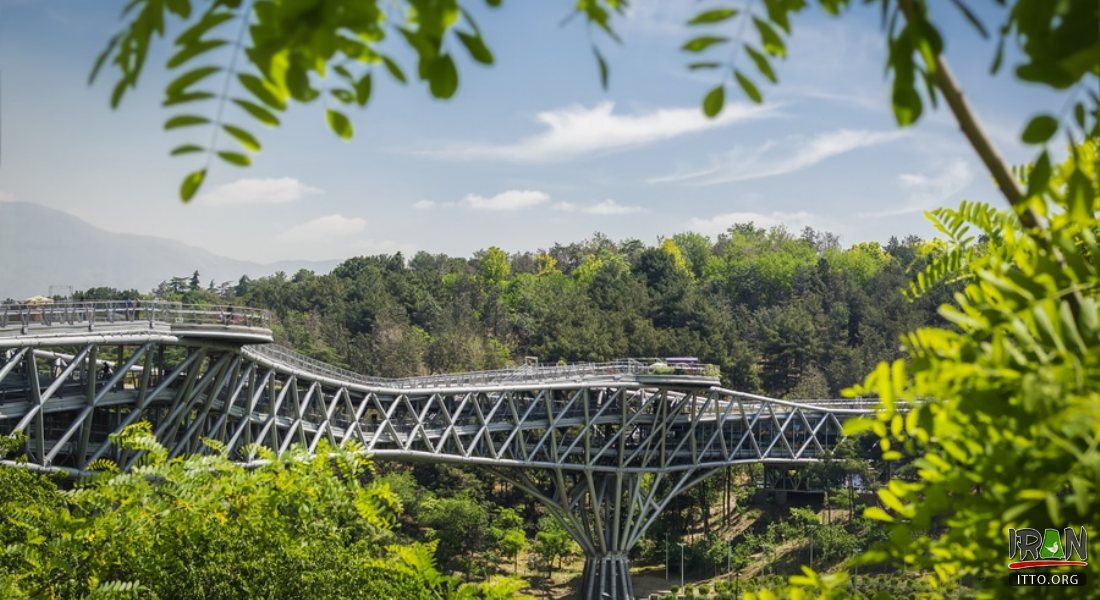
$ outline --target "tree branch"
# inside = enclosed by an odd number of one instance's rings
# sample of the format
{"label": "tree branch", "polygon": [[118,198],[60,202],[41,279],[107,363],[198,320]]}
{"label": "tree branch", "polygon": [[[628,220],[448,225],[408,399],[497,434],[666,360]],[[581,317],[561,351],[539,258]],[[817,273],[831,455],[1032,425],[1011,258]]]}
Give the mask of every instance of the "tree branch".
{"label": "tree branch", "polygon": [[[1009,204],[1015,209],[1023,225],[1028,228],[1040,227],[1039,217],[1030,207],[1022,208],[1025,199],[1010,170],[982,128],[974,112],[967,102],[945,59],[941,54],[937,54],[933,65],[925,65],[934,75],[936,84],[953,114],[964,136],[981,159]],[[911,22],[917,18],[913,0],[899,0],[899,6],[907,20]]]}

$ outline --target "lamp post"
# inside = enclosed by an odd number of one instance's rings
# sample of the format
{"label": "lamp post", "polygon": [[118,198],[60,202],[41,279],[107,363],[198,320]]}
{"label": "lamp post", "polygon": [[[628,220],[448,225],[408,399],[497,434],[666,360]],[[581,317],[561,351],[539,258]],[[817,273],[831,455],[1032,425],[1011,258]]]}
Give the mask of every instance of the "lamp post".
{"label": "lamp post", "polygon": [[810,545],[809,566],[812,571],[813,568],[814,542],[814,534],[816,527],[812,525],[809,527]]}
{"label": "lamp post", "polygon": [[853,594],[854,596],[856,592],[856,580],[858,577],[858,570],[859,564],[858,557],[862,552],[862,548],[858,547],[856,549],[856,555],[857,559],[853,566],[853,576],[851,581],[851,585]]}
{"label": "lamp post", "polygon": [[731,569],[731,557],[732,545],[727,543],[727,583],[729,583],[732,576]]}
{"label": "lamp post", "polygon": [[680,566],[680,585],[681,591],[684,587],[684,548],[686,544],[683,542],[678,542],[678,546],[680,547],[680,559],[681,557]]}
{"label": "lamp post", "polygon": [[669,579],[669,553],[668,534],[666,531],[665,536],[665,549],[666,553],[665,560],[665,573],[666,583]]}

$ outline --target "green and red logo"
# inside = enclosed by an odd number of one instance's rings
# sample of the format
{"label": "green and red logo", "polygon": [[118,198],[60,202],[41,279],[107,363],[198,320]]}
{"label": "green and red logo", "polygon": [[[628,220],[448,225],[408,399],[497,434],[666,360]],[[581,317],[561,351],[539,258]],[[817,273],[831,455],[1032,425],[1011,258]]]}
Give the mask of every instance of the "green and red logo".
{"label": "green and red logo", "polygon": [[1018,560],[1007,565],[1013,570],[1040,567],[1072,566],[1083,567],[1087,566],[1087,531],[1081,526],[1079,533],[1068,527],[1061,531],[1049,528],[1041,532],[1035,529],[1009,529],[1009,558]]}

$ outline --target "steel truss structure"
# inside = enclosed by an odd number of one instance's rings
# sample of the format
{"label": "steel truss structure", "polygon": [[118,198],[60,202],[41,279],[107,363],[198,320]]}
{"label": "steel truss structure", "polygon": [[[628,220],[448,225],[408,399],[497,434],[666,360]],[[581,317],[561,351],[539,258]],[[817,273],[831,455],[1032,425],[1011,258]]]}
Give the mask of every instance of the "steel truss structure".
{"label": "steel truss structure", "polygon": [[[271,339],[265,316],[252,311],[244,322],[239,308],[228,318],[225,310],[126,304],[66,308],[68,318],[33,317],[39,306],[0,316],[0,434],[24,433],[28,467],[81,473],[96,459],[107,458],[128,469],[138,457],[112,445],[110,435],[139,420],[148,420],[171,455],[208,452],[202,438],[219,440],[236,460],[254,461],[257,445],[281,453],[298,443],[314,451],[323,440],[338,446],[358,441],[378,459],[453,463],[484,468],[538,498],[578,542],[586,555],[581,595],[587,599],[634,599],[629,572],[629,553],[673,497],[729,465],[746,463],[793,464],[814,461],[839,441],[844,419],[867,412],[867,406],[835,403],[799,404],[718,388],[718,381],[699,368],[668,369],[634,361],[448,375],[399,380],[369,378],[320,363],[264,342]],[[121,309],[117,317],[107,321],[102,313]]]}

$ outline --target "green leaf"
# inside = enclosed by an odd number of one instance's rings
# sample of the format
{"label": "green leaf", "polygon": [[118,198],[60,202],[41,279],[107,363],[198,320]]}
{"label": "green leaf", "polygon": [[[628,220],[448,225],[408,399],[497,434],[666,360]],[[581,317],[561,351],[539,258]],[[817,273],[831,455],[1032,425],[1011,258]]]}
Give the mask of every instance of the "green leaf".
{"label": "green leaf", "polygon": [[1035,196],[1046,190],[1052,174],[1052,169],[1049,154],[1045,151],[1043,151],[1028,174],[1027,179],[1028,196]]}
{"label": "green leaf", "polygon": [[699,70],[703,70],[716,69],[721,67],[722,63],[710,61],[705,61],[703,62],[694,62],[687,65],[688,69],[692,71]]}
{"label": "green leaf", "polygon": [[239,127],[228,124],[224,124],[223,128],[225,132],[234,138],[239,142],[247,149],[253,152],[260,152],[261,146],[257,139],[249,132]]}
{"label": "green leaf", "polygon": [[202,169],[193,172],[186,176],[181,184],[180,193],[180,197],[183,202],[189,202],[194,196],[200,188],[206,176],[206,169]]}
{"label": "green leaf", "polygon": [[190,17],[191,11],[191,5],[189,0],[167,0],[166,6],[170,12],[178,16],[185,21]]}
{"label": "green leaf", "polygon": [[775,83],[778,81],[775,73],[766,56],[747,44],[744,46],[746,51],[757,67],[761,74],[765,76],[770,82]]}
{"label": "green leaf", "polygon": [[1077,102],[1074,107],[1074,119],[1080,129],[1086,129],[1087,125],[1086,112],[1085,105],[1081,102]]}
{"label": "green leaf", "polygon": [[354,84],[356,99],[356,101],[361,107],[366,105],[371,96],[372,88],[372,75],[368,72]]}
{"label": "green leaf", "polygon": [[879,506],[871,506],[864,510],[864,517],[869,519],[886,522],[893,522],[895,518]]}
{"label": "green leaf", "polygon": [[383,55],[381,58],[385,67],[394,79],[403,84],[407,83],[407,79],[404,73],[398,64],[391,58]]}
{"label": "green leaf", "polygon": [[753,22],[760,35],[764,48],[765,52],[773,56],[780,57],[785,57],[786,53],[784,42],[778,33],[765,21],[759,18],[754,17]]}
{"label": "green leaf", "polygon": [[162,107],[166,108],[180,104],[196,102],[210,99],[215,97],[214,93],[203,91],[196,91],[166,96],[162,103]]}
{"label": "green leaf", "polygon": [[326,119],[329,126],[336,135],[343,139],[350,139],[353,135],[353,128],[351,123],[347,116],[340,112],[330,109],[326,110]]}
{"label": "green leaf", "polygon": [[1007,37],[1001,36],[998,43],[990,69],[990,74],[996,74],[999,70],[1003,61],[1005,41]]}
{"label": "green leaf", "polygon": [[204,151],[206,149],[201,146],[193,144],[186,144],[174,148],[170,153],[171,156],[177,156],[185,154],[195,153]]}
{"label": "green leaf", "polygon": [[279,125],[280,121],[272,112],[259,105],[244,99],[233,99],[233,103],[238,106],[257,120],[266,125],[274,127]]}
{"label": "green leaf", "polygon": [[295,64],[291,64],[286,73],[286,84],[292,98],[304,103],[309,102],[318,97],[320,93],[312,84],[310,77],[310,73],[305,69]]}
{"label": "green leaf", "polygon": [[706,11],[698,14],[688,21],[689,26],[703,25],[717,23],[727,20],[735,16],[739,12],[735,9],[729,8],[720,8]]}
{"label": "green leaf", "polygon": [[975,13],[965,4],[960,0],[951,0],[952,2],[979,33],[983,39],[988,39],[989,34],[985,27]]}
{"label": "green leaf", "polygon": [[435,98],[448,99],[452,97],[458,88],[458,74],[453,60],[449,54],[443,54],[431,63],[427,72],[430,91]]}
{"label": "green leaf", "polygon": [[790,34],[790,30],[789,13],[799,9],[789,2],[778,2],[770,1],[764,3],[766,8],[768,19],[773,23],[780,27],[785,33]]}
{"label": "green leaf", "polygon": [[88,84],[93,84],[103,66],[107,59],[117,46],[122,34],[117,34],[110,38],[107,44],[97,57],[88,78]]}
{"label": "green leaf", "polygon": [[341,88],[335,88],[330,90],[330,94],[339,101],[345,104],[349,104],[355,101],[356,97],[353,91]]}
{"label": "green leaf", "polygon": [[1022,132],[1021,138],[1025,143],[1035,145],[1047,143],[1054,136],[1058,129],[1059,124],[1056,118],[1050,115],[1043,114],[1031,119]]}
{"label": "green leaf", "polygon": [[601,85],[605,92],[608,88],[609,78],[609,70],[606,61],[597,47],[592,47],[597,61]]}
{"label": "green leaf", "polygon": [[241,74],[237,78],[243,86],[258,100],[269,107],[280,111],[285,110],[286,106],[285,99],[280,97],[275,91],[270,84],[254,75],[248,74]]}
{"label": "green leaf", "polygon": [[730,38],[722,36],[713,36],[707,35],[694,38],[683,44],[681,50],[686,52],[699,53],[714,45],[728,42]]}
{"label": "green leaf", "polygon": [[164,125],[164,130],[170,130],[183,127],[208,124],[211,121],[206,117],[195,115],[179,115],[169,119]]}
{"label": "green leaf", "polygon": [[211,12],[202,17],[197,23],[184,31],[177,38],[175,44],[182,47],[195,44],[200,42],[201,38],[208,32],[219,25],[234,18],[236,15],[231,12]]}
{"label": "green leaf", "polygon": [[110,99],[110,105],[112,109],[116,109],[120,103],[125,92],[129,85],[129,80],[124,78],[118,81],[112,90],[112,93]]}
{"label": "green leaf", "polygon": [[236,166],[245,167],[251,165],[251,158],[245,154],[227,151],[221,151],[217,153],[218,157],[226,162]]}
{"label": "green leaf", "polygon": [[222,71],[222,67],[214,66],[207,66],[194,69],[185,73],[173,81],[166,87],[165,96],[170,96],[182,94],[186,92],[187,88],[218,72]]}
{"label": "green leaf", "polygon": [[908,126],[916,122],[920,117],[922,110],[922,102],[915,88],[895,85],[892,98],[895,118],[899,125],[903,127]]}
{"label": "green leaf", "polygon": [[723,109],[725,102],[725,89],[724,85],[718,85],[708,92],[704,98],[703,103],[703,110],[705,115],[712,118],[718,115]]}
{"label": "green leaf", "polygon": [[226,40],[217,39],[204,41],[183,48],[170,58],[166,64],[168,69],[175,69],[198,55],[211,51],[228,44]]}
{"label": "green leaf", "polygon": [[749,98],[755,103],[761,103],[763,98],[759,90],[751,80],[740,71],[735,71],[735,77],[739,85]]}
{"label": "green leaf", "polygon": [[481,36],[461,31],[456,31],[457,35],[473,59],[481,64],[492,65],[494,61],[493,55]]}

